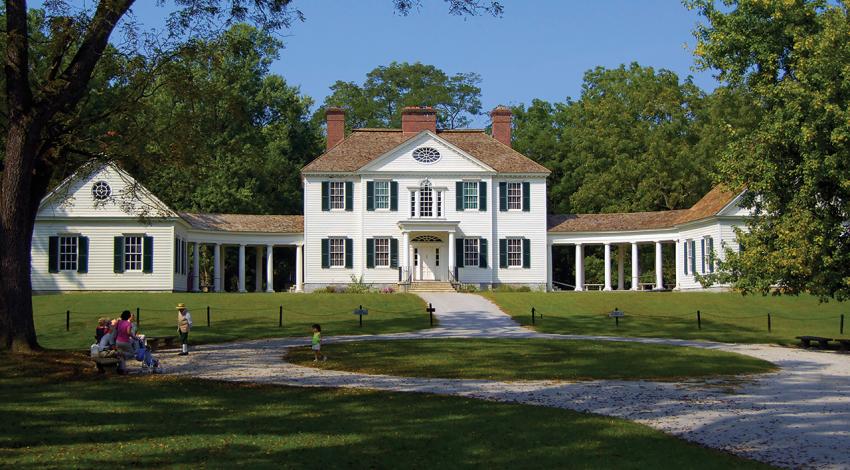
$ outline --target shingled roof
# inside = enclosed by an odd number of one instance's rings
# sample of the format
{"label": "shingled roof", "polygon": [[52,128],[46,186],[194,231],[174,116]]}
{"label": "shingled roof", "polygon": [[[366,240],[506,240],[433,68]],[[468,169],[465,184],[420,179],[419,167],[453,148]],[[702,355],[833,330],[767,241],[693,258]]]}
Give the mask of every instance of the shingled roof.
{"label": "shingled roof", "polygon": [[[302,169],[302,173],[339,172],[354,172],[410,139],[415,137],[419,134],[405,134],[399,129],[356,129],[348,137],[311,162]],[[546,174],[551,173],[548,169],[493,138],[481,130],[438,130],[437,135],[500,173],[535,173]]]}
{"label": "shingled roof", "polygon": [[303,215],[255,215],[233,214],[198,213],[181,212],[179,215],[194,228],[203,230],[241,232],[276,233],[303,233],[304,228]]}
{"label": "shingled roof", "polygon": [[644,230],[671,228],[676,225],[695,221],[714,216],[736,198],[740,192],[734,192],[723,186],[718,186],[713,189],[689,209],[648,212],[620,213],[550,215],[547,224],[549,232],[600,232]]}

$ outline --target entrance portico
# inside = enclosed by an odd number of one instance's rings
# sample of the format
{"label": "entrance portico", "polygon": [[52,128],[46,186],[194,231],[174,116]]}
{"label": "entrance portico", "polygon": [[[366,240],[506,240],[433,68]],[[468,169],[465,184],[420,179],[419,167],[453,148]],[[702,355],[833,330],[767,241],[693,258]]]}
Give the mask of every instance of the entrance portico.
{"label": "entrance portico", "polygon": [[456,280],[455,255],[455,234],[459,221],[431,221],[409,220],[398,223],[399,227],[402,231],[402,238],[400,272],[400,283],[434,281],[451,282]]}

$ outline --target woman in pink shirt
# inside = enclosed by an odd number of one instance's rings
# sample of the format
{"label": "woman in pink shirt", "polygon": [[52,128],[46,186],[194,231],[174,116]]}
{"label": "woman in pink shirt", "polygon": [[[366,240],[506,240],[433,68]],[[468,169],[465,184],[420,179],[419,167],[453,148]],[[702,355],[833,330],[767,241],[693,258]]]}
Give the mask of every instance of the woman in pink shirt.
{"label": "woman in pink shirt", "polygon": [[124,310],[121,315],[121,320],[118,321],[116,328],[116,348],[118,349],[120,361],[119,372],[121,374],[126,374],[126,359],[133,357],[134,353],[132,345],[133,336],[132,333],[132,324],[129,320],[132,314],[129,310]]}

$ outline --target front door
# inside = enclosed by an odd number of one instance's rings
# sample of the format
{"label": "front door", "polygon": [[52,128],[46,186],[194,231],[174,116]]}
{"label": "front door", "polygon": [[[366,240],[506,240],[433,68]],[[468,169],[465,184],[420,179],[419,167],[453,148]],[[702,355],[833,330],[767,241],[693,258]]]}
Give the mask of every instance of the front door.
{"label": "front door", "polygon": [[419,280],[430,281],[439,280],[438,275],[439,270],[437,263],[436,247],[427,245],[418,247],[420,275]]}

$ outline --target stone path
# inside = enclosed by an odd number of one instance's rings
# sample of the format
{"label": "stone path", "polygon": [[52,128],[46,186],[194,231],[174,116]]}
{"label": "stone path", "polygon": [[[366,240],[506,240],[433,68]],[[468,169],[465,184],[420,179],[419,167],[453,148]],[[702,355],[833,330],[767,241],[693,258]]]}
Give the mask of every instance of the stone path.
{"label": "stone path", "polygon": [[788,468],[850,468],[850,356],[833,353],[809,351],[765,345],[745,345],[666,339],[541,334],[521,327],[489,301],[478,295],[432,293],[421,296],[437,308],[438,328],[402,334],[331,337],[326,342],[462,337],[498,338],[534,338],[620,341],[687,346],[740,353],[769,361],[781,367],[779,372],[731,380],[699,381],[677,383],[611,380],[582,382],[544,381],[501,382],[496,381],[394,377],[315,369],[288,364],[281,359],[287,347],[308,345],[308,338],[273,339],[197,347],[189,357],[164,357],[168,372],[208,379],[314,387],[344,387],[451,395],[585,411],[628,419],[707,446]]}

